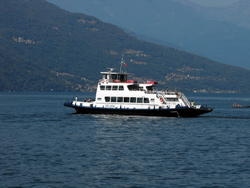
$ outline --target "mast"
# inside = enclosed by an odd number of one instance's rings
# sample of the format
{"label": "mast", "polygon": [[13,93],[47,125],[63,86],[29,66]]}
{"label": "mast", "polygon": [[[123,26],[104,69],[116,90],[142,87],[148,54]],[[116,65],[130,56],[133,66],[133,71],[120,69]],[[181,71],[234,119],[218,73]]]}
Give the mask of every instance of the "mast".
{"label": "mast", "polygon": [[[127,65],[125,63],[124,56],[124,52],[122,55],[120,69],[120,73],[127,73],[126,72],[126,68],[125,68]],[[124,67],[124,72],[123,71],[123,65]]]}

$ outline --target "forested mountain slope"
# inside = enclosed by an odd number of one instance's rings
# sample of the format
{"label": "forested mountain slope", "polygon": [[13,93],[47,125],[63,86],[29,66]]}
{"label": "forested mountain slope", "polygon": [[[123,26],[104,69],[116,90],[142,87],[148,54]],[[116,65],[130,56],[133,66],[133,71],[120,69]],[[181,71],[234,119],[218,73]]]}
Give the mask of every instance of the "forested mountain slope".
{"label": "forested mountain slope", "polygon": [[107,67],[115,67],[119,71],[119,62],[123,52],[127,65],[128,72],[134,73],[139,81],[150,79],[159,81],[161,87],[168,87],[171,89],[178,89],[191,91],[196,90],[227,92],[235,91],[240,92],[250,92],[250,71],[243,69],[218,63],[202,57],[142,41],[130,36],[116,26],[110,24],[104,23],[97,19],[83,14],[71,13],[61,9],[43,0],[1,0],[0,6],[0,91],[58,91],[93,90],[96,86],[97,82],[100,77],[99,72],[105,71]]}
{"label": "forested mountain slope", "polygon": [[[238,26],[236,23],[242,24],[249,23],[249,0],[242,0],[238,3],[227,8],[220,8],[216,9],[199,6],[187,0],[104,0],[48,0],[70,11],[76,12],[80,12],[97,17],[103,21],[114,24],[138,34],[148,37],[158,39],[154,42],[162,41],[173,44],[177,46],[182,50],[204,56],[216,61],[227,64],[250,69],[250,62],[249,64],[250,55],[249,51],[250,47],[250,33],[248,29]],[[234,21],[229,24],[229,20]],[[159,44],[165,44],[162,42]]]}

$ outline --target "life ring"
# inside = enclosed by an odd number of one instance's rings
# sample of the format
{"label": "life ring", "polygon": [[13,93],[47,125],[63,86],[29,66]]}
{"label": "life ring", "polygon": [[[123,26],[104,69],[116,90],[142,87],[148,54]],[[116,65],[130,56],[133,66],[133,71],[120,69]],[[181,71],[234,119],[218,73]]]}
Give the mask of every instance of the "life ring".
{"label": "life ring", "polygon": [[164,101],[163,100],[162,96],[161,98],[160,96],[160,102]]}

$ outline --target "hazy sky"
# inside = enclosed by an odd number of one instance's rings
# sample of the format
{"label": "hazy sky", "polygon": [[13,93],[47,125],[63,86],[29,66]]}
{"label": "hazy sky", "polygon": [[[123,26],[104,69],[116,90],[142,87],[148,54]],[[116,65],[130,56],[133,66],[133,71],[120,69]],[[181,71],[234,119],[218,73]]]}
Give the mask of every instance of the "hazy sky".
{"label": "hazy sky", "polygon": [[200,4],[204,6],[226,6],[232,4],[230,3],[234,3],[240,0],[190,0],[190,1]]}

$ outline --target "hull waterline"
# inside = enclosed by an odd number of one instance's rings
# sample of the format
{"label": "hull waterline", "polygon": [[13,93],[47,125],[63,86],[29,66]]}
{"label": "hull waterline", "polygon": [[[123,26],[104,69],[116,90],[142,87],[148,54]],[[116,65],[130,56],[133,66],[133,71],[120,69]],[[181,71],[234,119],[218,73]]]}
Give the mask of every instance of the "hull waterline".
{"label": "hull waterline", "polygon": [[76,106],[71,103],[65,103],[64,106],[74,108],[77,114],[108,114],[127,115],[131,115],[148,116],[152,116],[171,117],[196,117],[203,114],[207,113],[212,112],[213,109],[209,108],[203,108],[197,109],[193,108],[183,107],[172,109],[120,109],[114,108],[116,109],[108,108],[104,108],[88,107],[84,107]]}

